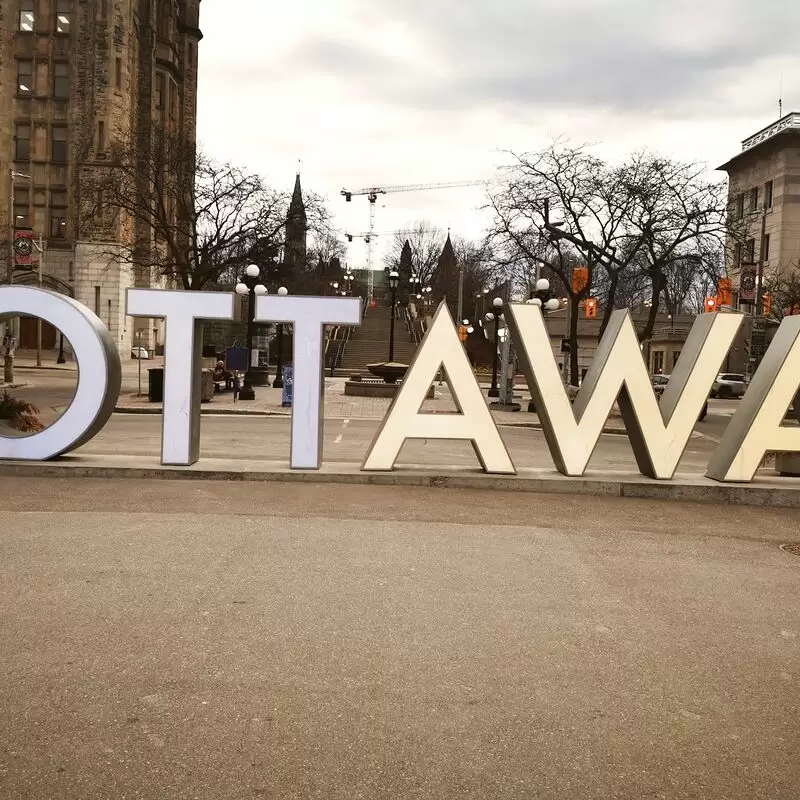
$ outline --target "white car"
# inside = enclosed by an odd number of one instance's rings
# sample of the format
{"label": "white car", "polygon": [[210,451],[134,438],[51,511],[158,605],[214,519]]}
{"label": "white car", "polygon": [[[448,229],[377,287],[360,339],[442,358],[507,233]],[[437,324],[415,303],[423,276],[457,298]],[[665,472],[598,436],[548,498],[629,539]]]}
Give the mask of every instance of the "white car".
{"label": "white car", "polygon": [[133,347],[131,351],[131,358],[133,359],[148,360],[150,357],[149,353],[147,349],[142,347]]}
{"label": "white car", "polygon": [[743,396],[747,387],[745,380],[745,376],[741,374],[721,373],[717,377],[712,387],[710,396],[713,398],[739,398]]}

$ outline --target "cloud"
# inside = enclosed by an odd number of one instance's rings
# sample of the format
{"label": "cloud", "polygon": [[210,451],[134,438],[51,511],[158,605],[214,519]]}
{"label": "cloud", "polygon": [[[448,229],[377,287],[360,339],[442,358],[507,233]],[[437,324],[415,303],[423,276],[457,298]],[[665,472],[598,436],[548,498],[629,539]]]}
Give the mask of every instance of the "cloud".
{"label": "cloud", "polygon": [[[800,3],[790,0],[389,0],[311,0],[286,4],[238,0],[234,3],[203,3],[200,20],[205,36],[200,49],[199,134],[211,153],[261,172],[276,185],[290,188],[300,158],[304,185],[328,197],[342,229],[361,231],[367,226],[367,201],[345,204],[337,194],[342,187],[487,178],[504,158],[498,149],[533,150],[562,135],[576,142],[598,142],[602,154],[614,158],[645,146],[679,158],[708,160],[713,167],[731,157],[742,140],[776,118],[779,81],[783,74],[784,110],[800,109],[800,54],[795,43],[800,24]],[[467,190],[388,194],[378,211],[378,230],[398,229],[419,217],[461,233],[480,234],[481,191]]]}
{"label": "cloud", "polygon": [[[736,76],[782,54],[796,58],[796,32],[800,27],[800,5],[782,0],[767,0],[756,5],[742,0],[706,0],[702,4],[680,0],[666,4],[645,3],[640,0],[579,0],[533,3],[528,0],[429,2],[418,0],[394,0],[384,17],[369,14],[372,3],[359,6],[369,21],[369,36],[323,32],[299,43],[289,57],[325,74],[335,75],[353,87],[354,95],[377,102],[389,102],[423,111],[462,110],[477,107],[590,107],[619,113],[680,112],[681,105],[703,98],[706,106]],[[387,29],[404,29],[415,48],[388,48],[383,40]]]}

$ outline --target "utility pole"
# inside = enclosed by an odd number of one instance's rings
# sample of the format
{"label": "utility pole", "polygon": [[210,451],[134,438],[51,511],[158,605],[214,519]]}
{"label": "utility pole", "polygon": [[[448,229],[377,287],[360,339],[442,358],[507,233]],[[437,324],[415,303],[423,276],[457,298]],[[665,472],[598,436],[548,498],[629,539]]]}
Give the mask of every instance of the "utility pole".
{"label": "utility pole", "polygon": [[[8,176],[8,258],[6,283],[12,286],[14,277],[15,259],[14,239],[15,229],[14,202],[14,182],[16,178],[30,179],[30,176],[15,171],[9,167]],[[5,322],[5,331],[3,340],[4,356],[4,382],[13,383],[14,377],[13,364],[14,352],[16,344],[10,319]]]}

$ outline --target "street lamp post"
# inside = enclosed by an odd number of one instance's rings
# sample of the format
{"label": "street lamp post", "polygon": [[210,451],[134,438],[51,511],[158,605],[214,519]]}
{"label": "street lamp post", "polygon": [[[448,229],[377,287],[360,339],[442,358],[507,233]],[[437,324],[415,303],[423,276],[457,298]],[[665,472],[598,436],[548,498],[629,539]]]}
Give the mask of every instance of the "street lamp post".
{"label": "street lamp post", "polygon": [[[255,400],[255,395],[252,385],[253,371],[252,357],[255,320],[255,297],[268,294],[265,286],[259,282],[260,272],[258,265],[248,265],[242,279],[236,286],[234,291],[241,296],[249,295],[247,329],[248,368],[245,375],[244,384],[239,394],[239,400]],[[269,386],[268,375],[266,385]]]}
{"label": "street lamp post", "polygon": [[496,297],[492,302],[492,309],[486,315],[487,321],[494,322],[493,352],[492,365],[492,383],[488,393],[489,397],[495,398],[499,397],[498,380],[498,363],[499,331],[500,321],[503,317],[502,311],[503,301],[500,297]]}
{"label": "street lamp post", "polygon": [[[276,329],[277,347],[276,370],[276,376],[272,384],[274,388],[283,388],[284,384],[283,379],[283,354],[282,349],[283,323],[277,323]],[[288,290],[284,287],[280,287],[276,293],[280,296],[288,296]]]}
{"label": "street lamp post", "polygon": [[[537,281],[531,297],[527,302],[540,307],[543,313],[550,311],[554,311],[560,308],[560,302],[555,296],[551,288],[550,282],[545,278],[540,278]],[[528,411],[532,413],[536,412],[535,404],[532,398],[528,406]]]}
{"label": "street lamp post", "polygon": [[391,292],[390,331],[389,356],[389,362],[394,362],[394,340],[395,318],[395,310],[397,291],[399,280],[399,273],[393,269],[389,274],[389,281]]}

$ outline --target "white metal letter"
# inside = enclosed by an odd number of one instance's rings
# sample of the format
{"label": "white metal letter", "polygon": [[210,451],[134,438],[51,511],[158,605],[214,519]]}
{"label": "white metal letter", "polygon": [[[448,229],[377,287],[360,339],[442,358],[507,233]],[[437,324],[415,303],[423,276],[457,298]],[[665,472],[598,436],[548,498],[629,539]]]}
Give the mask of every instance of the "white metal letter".
{"label": "white metal letter", "polygon": [[651,478],[670,479],[674,473],[707,397],[721,363],[731,346],[742,319],[740,314],[704,314],[696,319],[660,404],[657,400],[641,352],[637,335],[627,310],[615,311],[573,405],[569,401],[553,356],[549,337],[540,308],[531,304],[511,304],[506,316],[513,335],[518,344],[522,366],[535,402],[544,433],[557,468],[563,474],[573,476],[583,475],[614,403],[618,403],[640,471]]}
{"label": "white metal letter", "polygon": [[127,314],[136,317],[165,318],[165,330],[162,447],[161,460],[163,464],[188,465],[195,463],[199,459],[201,388],[202,319],[234,319],[234,294],[218,292],[172,291],[152,289],[127,289]]}
{"label": "white metal letter", "polygon": [[735,413],[724,433],[720,443],[709,463],[706,476],[722,482],[750,482],[765,454],[772,451],[800,452],[800,427],[782,427],[782,422],[800,384],[800,315],[784,318]]}
{"label": "white metal letter", "polygon": [[291,323],[293,327],[294,362],[290,465],[292,469],[319,469],[322,463],[323,399],[323,342],[325,325],[359,325],[361,321],[361,300],[356,298],[265,295],[257,297],[255,320],[260,321]]}
{"label": "white metal letter", "polygon": [[114,410],[121,385],[121,368],[119,356],[113,339],[102,321],[87,308],[70,297],[44,289],[20,286],[0,286],[0,321],[23,314],[37,316],[55,326],[70,343],[78,363],[78,380],[74,396],[67,409],[58,420],[41,432],[25,437],[13,437],[0,436],[0,459],[45,460],[67,452],[89,441],[104,427]]}
{"label": "white metal letter", "polygon": [[[491,473],[514,474],[515,469],[482,394],[447,307],[443,302],[439,307],[385,418],[382,423],[370,447],[361,469],[372,471],[392,469],[406,438],[470,440],[484,470]],[[454,401],[460,413],[444,414],[421,413],[420,408],[440,368],[444,368]]]}

